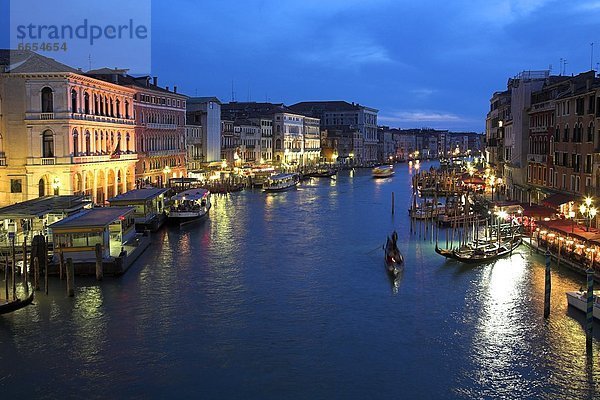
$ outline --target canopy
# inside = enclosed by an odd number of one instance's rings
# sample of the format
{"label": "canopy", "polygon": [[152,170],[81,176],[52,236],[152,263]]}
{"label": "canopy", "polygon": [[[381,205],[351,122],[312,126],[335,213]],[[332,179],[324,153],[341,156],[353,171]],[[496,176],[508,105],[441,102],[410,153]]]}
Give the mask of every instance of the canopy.
{"label": "canopy", "polygon": [[576,201],[580,199],[580,196],[566,193],[557,193],[548,197],[542,201],[542,205],[553,208],[558,208],[563,204],[568,203],[572,201]]}

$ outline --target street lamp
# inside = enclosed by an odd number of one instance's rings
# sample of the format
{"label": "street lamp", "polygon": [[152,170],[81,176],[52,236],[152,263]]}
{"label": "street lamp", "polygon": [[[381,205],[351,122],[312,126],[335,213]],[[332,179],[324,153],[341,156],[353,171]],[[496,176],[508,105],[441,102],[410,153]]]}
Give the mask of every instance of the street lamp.
{"label": "street lamp", "polygon": [[162,172],[165,174],[165,181],[163,185],[163,187],[166,187],[168,180],[168,175],[171,171],[171,170],[169,166],[170,165],[166,165],[163,170]]}
{"label": "street lamp", "polygon": [[593,201],[590,197],[586,197],[584,201],[580,206],[579,210],[582,215],[583,215],[587,222],[587,232],[589,232],[590,228],[591,220],[595,217],[597,213],[597,209],[591,205]]}
{"label": "street lamp", "polygon": [[498,200],[499,200],[500,196],[499,197],[500,193],[500,185],[501,187],[503,180],[502,182],[502,178],[498,178],[496,181],[497,187],[498,185],[498,190],[496,191]]}

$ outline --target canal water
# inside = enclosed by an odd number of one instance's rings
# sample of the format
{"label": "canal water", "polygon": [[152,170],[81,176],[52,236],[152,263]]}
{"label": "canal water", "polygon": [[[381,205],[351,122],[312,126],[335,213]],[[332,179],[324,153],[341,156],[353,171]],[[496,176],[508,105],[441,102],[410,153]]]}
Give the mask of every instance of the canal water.
{"label": "canal water", "polygon": [[[411,234],[407,211],[410,201],[410,167],[400,163],[393,179],[373,180],[368,170],[345,171],[336,180],[314,179],[289,192],[269,194],[251,190],[215,198],[209,220],[180,229],[166,229],[154,235],[153,244],[125,276],[97,282],[90,278],[76,278],[76,297],[66,298],[64,283],[52,278],[49,297],[40,292],[32,306],[0,318],[0,391],[2,398],[173,398],[329,399],[334,398],[597,398],[600,394],[600,324],[595,324],[594,359],[586,357],[583,313],[567,308],[564,292],[581,287],[585,278],[566,270],[553,268],[551,316],[546,322],[543,317],[544,259],[523,246],[511,256],[486,265],[466,266],[438,257],[430,240]],[[406,268],[396,290],[384,270],[382,244],[394,228],[398,231],[401,251],[405,254]],[[396,215],[391,216],[391,192],[396,197]]]}

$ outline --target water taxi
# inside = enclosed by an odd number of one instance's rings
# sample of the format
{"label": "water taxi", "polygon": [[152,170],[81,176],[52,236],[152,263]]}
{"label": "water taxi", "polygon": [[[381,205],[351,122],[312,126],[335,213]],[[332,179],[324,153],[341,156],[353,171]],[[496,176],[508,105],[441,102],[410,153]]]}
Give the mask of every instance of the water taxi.
{"label": "water taxi", "polygon": [[298,174],[292,173],[282,173],[273,175],[266,179],[263,185],[263,191],[268,192],[284,191],[290,189],[294,187],[299,183],[300,179]]}
{"label": "water taxi", "polygon": [[210,195],[210,191],[200,188],[194,188],[178,193],[170,199],[173,203],[168,210],[168,219],[173,222],[180,223],[184,223],[202,219],[207,215],[211,207]]}
{"label": "water taxi", "polygon": [[[566,292],[567,300],[569,305],[574,307],[583,312],[587,312],[587,292],[580,289],[579,291]],[[595,294],[593,294],[593,317],[600,320],[600,298]]]}
{"label": "water taxi", "polygon": [[385,178],[393,176],[394,174],[393,166],[391,165],[384,165],[373,168],[372,173],[373,178]]}

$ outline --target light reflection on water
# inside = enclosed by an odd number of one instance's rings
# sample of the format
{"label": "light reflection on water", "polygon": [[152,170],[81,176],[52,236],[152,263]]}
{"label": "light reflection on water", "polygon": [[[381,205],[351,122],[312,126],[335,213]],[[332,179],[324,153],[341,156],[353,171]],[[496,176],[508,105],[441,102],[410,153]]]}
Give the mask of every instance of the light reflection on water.
{"label": "light reflection on water", "polygon": [[[543,320],[544,259],[523,248],[508,258],[483,266],[464,266],[443,260],[434,253],[431,238],[411,235],[406,210],[409,206],[410,178],[408,165],[397,165],[393,179],[372,180],[369,169],[341,172],[335,180],[313,179],[288,192],[269,194],[256,190],[216,197],[207,221],[155,234],[152,245],[126,276],[98,283],[90,278],[78,278],[76,299],[66,298],[63,283],[53,279],[50,296],[39,295],[35,305],[0,319],[0,392],[17,395],[33,381],[32,394],[37,398],[55,398],[65,393],[96,397],[180,397],[229,398],[376,398],[391,397],[444,398],[593,398],[597,390],[598,368],[590,368],[585,357],[584,315],[567,309],[564,292],[580,286],[584,278],[567,271],[553,270],[552,314],[548,322]],[[398,231],[407,267],[395,290],[384,270],[381,246],[394,228]],[[594,352],[598,361],[600,324],[595,325]],[[390,215],[391,191],[396,199],[396,215]]]}

